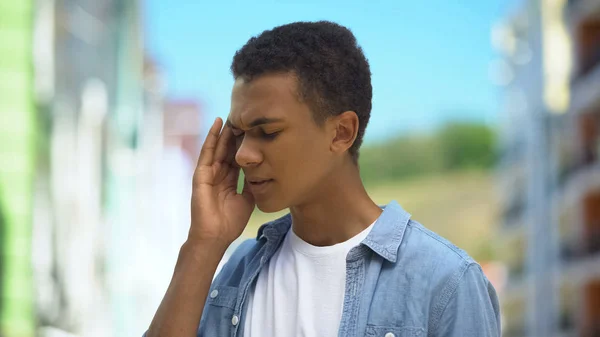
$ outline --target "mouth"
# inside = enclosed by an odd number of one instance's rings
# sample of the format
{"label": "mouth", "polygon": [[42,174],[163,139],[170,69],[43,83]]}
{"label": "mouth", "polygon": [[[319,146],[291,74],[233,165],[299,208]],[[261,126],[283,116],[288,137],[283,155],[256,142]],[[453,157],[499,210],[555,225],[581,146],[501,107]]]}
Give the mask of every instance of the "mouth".
{"label": "mouth", "polygon": [[249,184],[252,186],[261,186],[269,182],[273,181],[273,179],[255,179],[251,180],[248,180]]}
{"label": "mouth", "polygon": [[264,193],[272,181],[273,183],[273,179],[249,179],[248,181],[251,192],[255,195]]}

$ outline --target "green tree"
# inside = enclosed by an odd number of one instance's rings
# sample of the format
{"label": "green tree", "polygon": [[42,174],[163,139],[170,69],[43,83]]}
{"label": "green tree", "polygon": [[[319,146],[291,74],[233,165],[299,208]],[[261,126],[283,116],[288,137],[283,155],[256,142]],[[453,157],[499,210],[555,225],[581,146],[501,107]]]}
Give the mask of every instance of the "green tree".
{"label": "green tree", "polygon": [[496,138],[493,130],[486,125],[474,123],[452,123],[445,125],[431,134],[403,135],[380,144],[364,146],[361,151],[359,160],[361,171],[361,175],[366,184],[370,184],[419,176],[466,169],[487,169],[492,167],[496,159],[495,146]]}
{"label": "green tree", "polygon": [[366,183],[371,183],[389,180],[396,180],[426,174],[430,174],[441,171],[442,167],[442,163],[439,148],[434,137],[426,135],[418,135],[414,136],[405,136],[394,139],[379,145],[367,147],[361,151],[360,160],[361,175]]}
{"label": "green tree", "polygon": [[441,128],[437,134],[437,138],[440,148],[444,170],[470,169],[471,168],[486,169],[491,167],[495,164],[496,154],[496,139],[494,131],[486,125],[473,123],[450,123]]}

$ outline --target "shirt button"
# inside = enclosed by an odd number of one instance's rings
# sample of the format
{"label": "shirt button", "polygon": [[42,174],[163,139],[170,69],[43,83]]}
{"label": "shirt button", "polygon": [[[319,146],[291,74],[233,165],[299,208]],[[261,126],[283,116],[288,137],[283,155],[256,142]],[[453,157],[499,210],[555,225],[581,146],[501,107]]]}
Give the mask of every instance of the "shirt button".
{"label": "shirt button", "polygon": [[210,293],[210,297],[212,298],[216,298],[217,297],[219,292],[217,291],[219,290],[214,290]]}
{"label": "shirt button", "polygon": [[233,316],[231,321],[234,326],[235,326],[239,323],[239,319],[237,315],[235,315]]}
{"label": "shirt button", "polygon": [[385,337],[395,337],[395,335],[391,332],[389,332],[385,334]]}
{"label": "shirt button", "polygon": [[266,257],[264,256],[262,257],[261,258],[261,264],[265,264],[266,260]]}

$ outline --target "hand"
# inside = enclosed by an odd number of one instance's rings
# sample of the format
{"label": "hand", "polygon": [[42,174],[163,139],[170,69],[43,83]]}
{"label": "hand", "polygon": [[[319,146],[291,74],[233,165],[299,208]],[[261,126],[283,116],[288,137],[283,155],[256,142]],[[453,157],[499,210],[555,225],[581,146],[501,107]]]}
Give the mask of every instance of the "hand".
{"label": "hand", "polygon": [[241,235],[250,217],[255,205],[253,197],[245,181],[242,194],[237,193],[237,186],[240,172],[240,168],[235,161],[236,146],[231,127],[227,125],[221,130],[223,123],[222,118],[217,118],[213,124],[203,144],[193,178],[193,185],[191,203],[191,226],[188,236],[188,241],[217,242],[228,245]]}

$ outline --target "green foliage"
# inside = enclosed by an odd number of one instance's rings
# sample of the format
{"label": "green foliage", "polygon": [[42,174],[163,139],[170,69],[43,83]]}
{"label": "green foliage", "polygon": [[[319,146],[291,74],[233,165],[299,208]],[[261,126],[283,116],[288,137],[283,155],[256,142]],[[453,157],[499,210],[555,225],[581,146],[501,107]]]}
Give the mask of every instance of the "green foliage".
{"label": "green foliage", "polygon": [[493,166],[495,159],[495,135],[492,129],[482,124],[466,123],[450,123],[432,133],[415,136],[401,136],[381,144],[364,147],[361,151],[359,160],[362,177],[367,184],[400,179],[422,175],[433,174],[468,169],[487,169]]}
{"label": "green foliage", "polygon": [[438,132],[437,137],[443,158],[443,165],[445,170],[450,170],[474,168],[483,169],[493,167],[495,160],[495,135],[489,127],[479,124],[453,123],[447,125]]}
{"label": "green foliage", "polygon": [[424,173],[431,173],[440,172],[443,164],[439,146],[434,138],[428,137],[401,137],[380,145],[365,148],[361,150],[359,160],[361,171],[361,175],[366,182],[394,180],[420,175]]}

